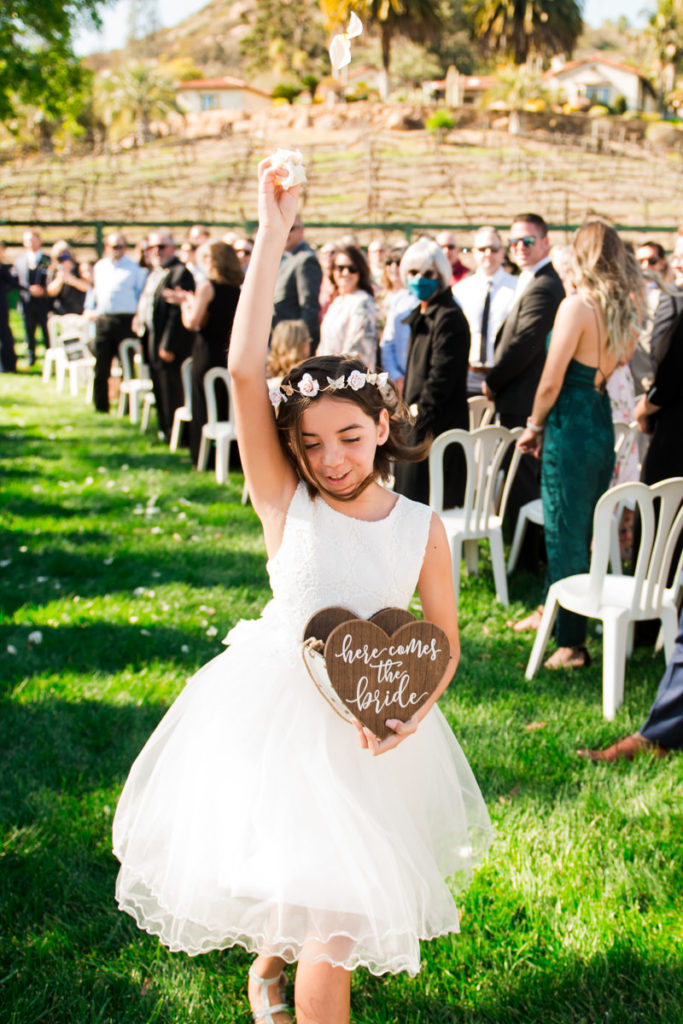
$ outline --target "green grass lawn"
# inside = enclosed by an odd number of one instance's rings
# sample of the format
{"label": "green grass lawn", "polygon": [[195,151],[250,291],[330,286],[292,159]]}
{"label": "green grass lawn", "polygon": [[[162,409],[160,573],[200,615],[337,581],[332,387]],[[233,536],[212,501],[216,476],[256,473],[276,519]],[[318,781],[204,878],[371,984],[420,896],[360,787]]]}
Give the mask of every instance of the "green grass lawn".
{"label": "green grass lawn", "polygon": [[[113,896],[117,865],[109,849],[112,815],[127,771],[147,737],[192,672],[222,649],[220,640],[239,617],[256,617],[269,595],[261,530],[252,509],[240,505],[241,477],[224,486],[125,421],[96,415],[86,405],[43,384],[37,372],[0,377],[0,1021],[14,1024],[246,1022],[250,1019],[245,993],[248,956],[240,949],[197,957],[169,953],[116,909]],[[482,787],[497,831],[492,851],[462,902],[462,933],[423,946],[423,968],[418,978],[353,975],[352,1020],[358,1024],[633,1024],[679,1024],[683,1019],[682,869],[681,860],[683,758],[611,766],[586,765],[574,753],[576,746],[602,744],[641,725],[664,667],[663,657],[639,649],[626,667],[626,701],[613,724],[601,717],[601,645],[592,635],[593,667],[564,675],[543,670],[531,684],[523,679],[531,641],[506,629],[504,619],[538,601],[539,582],[526,576],[511,580],[512,610],[497,606],[487,553],[479,578],[464,578],[461,591],[462,661],[442,704]]]}

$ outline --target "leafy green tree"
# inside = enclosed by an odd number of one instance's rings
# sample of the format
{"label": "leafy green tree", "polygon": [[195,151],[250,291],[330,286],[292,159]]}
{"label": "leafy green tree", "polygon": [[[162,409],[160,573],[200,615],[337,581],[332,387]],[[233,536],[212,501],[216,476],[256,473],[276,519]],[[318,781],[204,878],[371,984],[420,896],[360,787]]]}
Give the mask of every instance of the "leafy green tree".
{"label": "leafy green tree", "polygon": [[576,0],[464,0],[463,11],[469,21],[472,38],[477,41],[486,55],[495,54],[511,58],[515,64],[524,64],[529,56],[535,53],[546,56],[562,51],[570,56],[583,29],[580,3]]}
{"label": "leafy green tree", "polygon": [[415,42],[426,44],[432,41],[443,27],[444,21],[440,5],[432,0],[363,0],[359,3],[354,0],[321,0],[321,7],[331,28],[335,31],[343,30],[353,10],[366,23],[378,30],[380,38],[382,65],[388,83],[391,60],[391,47],[395,36],[404,36]]}
{"label": "leafy green tree", "polygon": [[670,96],[674,93],[676,86],[676,74],[683,69],[683,0],[659,0],[656,12],[651,15],[647,29],[649,38],[652,64],[657,73],[661,104],[663,108],[671,103]]}
{"label": "leafy green tree", "polygon": [[96,27],[100,25],[99,12],[109,0],[4,0],[0,5],[0,119],[6,121],[21,115],[22,109],[29,107],[42,111],[43,122],[55,124],[73,117],[87,83],[87,75],[73,52],[72,33],[79,21],[88,21]]}
{"label": "leafy green tree", "polygon": [[280,74],[298,74],[311,68],[321,69],[326,46],[322,19],[314,6],[307,0],[256,0],[253,10],[243,16],[250,28],[240,41],[240,51],[248,60],[250,68],[271,67]]}

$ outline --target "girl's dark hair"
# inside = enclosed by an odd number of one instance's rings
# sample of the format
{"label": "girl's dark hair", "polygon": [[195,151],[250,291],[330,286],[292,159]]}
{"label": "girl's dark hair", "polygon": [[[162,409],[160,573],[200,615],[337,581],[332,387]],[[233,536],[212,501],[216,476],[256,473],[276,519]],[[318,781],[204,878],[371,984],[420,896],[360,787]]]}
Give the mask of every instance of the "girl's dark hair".
{"label": "girl's dark hair", "polygon": [[[427,456],[431,441],[414,444],[410,441],[411,423],[409,411],[392,384],[388,382],[381,387],[369,383],[357,390],[347,387],[340,391],[323,390],[329,388],[329,379],[335,380],[343,375],[346,379],[354,370],[365,374],[369,371],[363,362],[354,358],[342,356],[316,356],[303,361],[286,374],[281,383],[282,390],[291,385],[295,392],[280,403],[277,413],[277,425],[283,450],[298,476],[306,482],[310,495],[314,496],[319,491],[330,493],[320,486],[313,483],[314,477],[302,438],[302,417],[307,408],[321,397],[326,396],[354,403],[375,422],[379,424],[381,411],[386,408],[389,418],[389,434],[385,444],[377,446],[372,473],[349,495],[341,500],[353,500],[376,478],[387,481],[391,475],[393,461],[419,462]],[[315,397],[302,396],[297,388],[304,374],[309,374],[319,385],[320,390]],[[329,494],[339,500],[339,495]],[[302,464],[306,473],[301,472]]]}
{"label": "girl's dark hair", "polygon": [[[360,248],[352,244],[340,244],[335,255],[335,261],[340,254],[345,255],[355,266],[359,270],[359,275],[357,287],[365,291],[370,295],[374,297],[374,290],[368,262],[364,254]],[[332,272],[334,280],[334,269]]]}

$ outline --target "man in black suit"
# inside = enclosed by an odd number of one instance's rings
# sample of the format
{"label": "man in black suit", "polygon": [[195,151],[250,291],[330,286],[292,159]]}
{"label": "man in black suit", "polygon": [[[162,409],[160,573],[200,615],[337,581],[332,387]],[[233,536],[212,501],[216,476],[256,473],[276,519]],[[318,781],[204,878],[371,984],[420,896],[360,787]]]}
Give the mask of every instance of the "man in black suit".
{"label": "man in black suit", "polygon": [[20,301],[23,316],[27,348],[27,360],[29,367],[35,363],[36,330],[40,326],[43,343],[46,349],[49,345],[47,329],[47,318],[51,303],[46,291],[47,273],[49,266],[49,258],[42,253],[40,235],[32,230],[27,230],[23,236],[24,252],[17,258],[14,268],[14,274],[18,282]]}
{"label": "man in black suit", "polygon": [[164,297],[164,290],[178,287],[188,292],[195,291],[195,280],[191,272],[176,255],[175,243],[169,230],[161,229],[150,233],[148,251],[152,267],[141,296],[135,320],[134,327],[145,340],[155,395],[159,428],[168,442],[170,438],[175,410],[184,404],[180,365],[191,353],[193,334],[182,323],[180,306]]}
{"label": "man in black suit", "polygon": [[17,288],[17,281],[12,272],[11,268],[2,261],[5,253],[4,243],[0,242],[0,372],[16,372],[16,357],[14,347],[14,340],[9,321],[9,310],[8,293]]}
{"label": "man in black suit", "polygon": [[[501,425],[509,428],[524,426],[531,413],[535,394],[544,367],[547,338],[552,329],[557,309],[565,294],[563,285],[550,260],[548,230],[544,218],[532,212],[516,216],[511,227],[509,242],[511,254],[521,271],[513,304],[498,332],[494,344],[494,364],[482,386],[482,392],[494,402]],[[521,505],[540,497],[540,465],[538,460],[526,455],[521,459],[511,490],[508,507],[513,530]],[[532,569],[536,560],[532,551],[527,550],[522,560]]]}
{"label": "man in black suit", "polygon": [[660,683],[657,696],[652,706],[647,720],[640,730],[621,739],[604,750],[581,748],[576,753],[595,762],[613,762],[621,760],[632,760],[639,753],[648,751],[658,757],[664,756],[669,750],[683,750],[683,611],[679,619],[679,631],[672,656]]}

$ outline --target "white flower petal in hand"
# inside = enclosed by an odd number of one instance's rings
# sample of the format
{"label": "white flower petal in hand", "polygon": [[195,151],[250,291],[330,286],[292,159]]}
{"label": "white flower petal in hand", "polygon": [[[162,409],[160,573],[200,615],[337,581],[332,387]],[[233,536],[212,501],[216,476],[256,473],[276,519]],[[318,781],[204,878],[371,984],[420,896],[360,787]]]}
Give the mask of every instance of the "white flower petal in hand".
{"label": "white flower petal in hand", "polygon": [[306,182],[306,175],[301,152],[297,150],[290,150],[279,148],[271,157],[271,166],[280,172],[277,180],[281,188],[286,190],[296,185]]}

